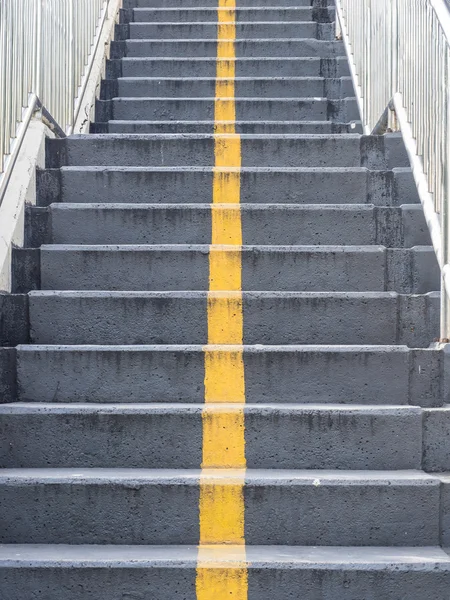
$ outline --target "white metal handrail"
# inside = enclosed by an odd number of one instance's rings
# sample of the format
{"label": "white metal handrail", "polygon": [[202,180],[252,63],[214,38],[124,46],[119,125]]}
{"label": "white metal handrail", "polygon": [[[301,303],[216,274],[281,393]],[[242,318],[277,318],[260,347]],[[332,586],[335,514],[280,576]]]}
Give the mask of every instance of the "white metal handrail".
{"label": "white metal handrail", "polygon": [[449,222],[450,204],[450,15],[445,0],[336,0],[338,23],[348,54],[365,133],[380,131],[380,122],[392,129],[401,129],[442,274],[441,299],[441,341],[450,340],[450,226]]}
{"label": "white metal handrail", "polygon": [[109,0],[0,0],[0,203],[4,194],[16,157],[32,115],[38,108],[42,108],[60,133],[71,134],[80,109],[80,102],[89,74],[92,59],[96,50],[100,33],[107,11]]}

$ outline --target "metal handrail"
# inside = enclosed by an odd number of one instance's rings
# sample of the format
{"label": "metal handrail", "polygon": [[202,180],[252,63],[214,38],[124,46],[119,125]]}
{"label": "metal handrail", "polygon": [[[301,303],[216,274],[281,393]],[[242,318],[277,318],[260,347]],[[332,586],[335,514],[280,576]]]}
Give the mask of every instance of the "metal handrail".
{"label": "metal handrail", "polygon": [[87,83],[110,0],[0,0],[0,204],[3,198],[13,167],[32,116],[37,110],[42,110],[45,119],[52,127],[53,131],[60,135],[71,134],[81,106],[81,100]]}
{"label": "metal handrail", "polygon": [[441,341],[446,342],[450,339],[450,114],[450,16],[445,0],[336,0],[338,28],[346,47],[365,134],[400,129],[402,133],[442,275],[441,296]]}

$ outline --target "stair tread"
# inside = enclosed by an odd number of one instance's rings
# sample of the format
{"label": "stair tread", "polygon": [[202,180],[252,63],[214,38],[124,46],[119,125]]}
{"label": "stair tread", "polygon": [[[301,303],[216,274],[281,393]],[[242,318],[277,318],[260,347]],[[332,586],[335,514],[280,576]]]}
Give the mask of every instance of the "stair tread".
{"label": "stair tread", "polygon": [[[350,547],[272,546],[246,546],[245,551],[249,569],[265,567],[318,568],[329,569],[344,566],[353,570],[368,568],[375,571],[383,569],[394,571],[399,569],[424,570],[450,570],[450,558],[444,549],[436,546],[414,547]],[[98,545],[31,544],[0,544],[0,567],[18,567],[22,566],[68,568],[72,566],[83,567],[100,567],[109,568],[132,567],[136,568],[173,566],[178,565],[183,568],[193,568],[197,567],[198,551],[197,546]],[[208,560],[208,550],[210,561],[215,562],[218,558],[225,561],[242,560],[242,546],[231,546],[202,548],[202,559]]]}
{"label": "stair tread", "polygon": [[[203,404],[181,403],[148,403],[132,404],[112,403],[108,404],[86,403],[77,403],[25,402],[14,402],[16,403],[0,404],[0,415],[41,414],[112,414],[116,413],[129,414],[146,414],[150,413],[163,414],[179,413],[196,414],[203,412],[205,408]],[[355,404],[351,405],[333,404],[284,404],[264,403],[258,404],[246,403],[242,410],[247,413],[281,412],[292,413],[304,413],[308,414],[321,412],[326,413],[341,413],[355,415],[383,415],[420,414],[425,410],[420,407],[408,405],[361,405]],[[236,405],[232,403],[209,403],[208,406],[217,409],[235,409]]]}
{"label": "stair tread", "polygon": [[114,482],[120,485],[132,481],[165,485],[198,485],[200,476],[221,479],[224,483],[233,481],[245,472],[245,484],[259,486],[272,485],[291,486],[295,485],[316,486],[341,486],[352,485],[371,486],[386,485],[390,486],[399,485],[439,486],[442,480],[450,481],[450,474],[437,476],[418,470],[371,471],[367,470],[324,470],[316,469],[306,470],[284,469],[151,469],[143,468],[89,468],[83,467],[59,468],[12,468],[0,469],[0,486],[34,482],[38,484],[54,483],[58,482],[63,484],[84,483],[89,484]]}

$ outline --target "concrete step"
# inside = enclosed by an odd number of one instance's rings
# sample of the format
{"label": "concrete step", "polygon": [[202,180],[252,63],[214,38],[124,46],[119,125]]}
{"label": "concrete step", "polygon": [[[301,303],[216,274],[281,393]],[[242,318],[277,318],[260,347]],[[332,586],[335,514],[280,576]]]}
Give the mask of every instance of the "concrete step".
{"label": "concrete step", "polygon": [[[241,295],[244,318],[243,333],[244,344],[250,344],[403,344],[413,347],[428,347],[439,335],[439,293],[423,296],[399,296],[394,293],[314,293],[246,292]],[[207,313],[208,301],[221,300],[232,310],[240,300],[241,293],[219,292],[215,294],[204,292],[145,293],[141,292],[30,292],[29,300],[31,341],[38,344],[116,344],[206,344],[208,340]]]}
{"label": "concrete step", "polygon": [[1,544],[16,544],[179,544],[196,545],[200,537],[198,512],[201,474],[203,485],[209,480],[223,486],[234,485],[239,474],[245,482],[243,491],[245,504],[245,537],[247,545],[364,546],[433,546],[439,543],[440,530],[439,515],[441,485],[439,479],[419,471],[230,470],[214,470],[124,469],[5,469],[0,472],[0,504],[2,512]]}
{"label": "concrete step", "polygon": [[[246,546],[245,553],[248,569],[248,596],[250,600],[291,600],[293,588],[298,597],[325,600],[398,600],[403,597],[409,600],[422,600],[429,597],[432,589],[434,600],[447,600],[450,581],[450,560],[448,554],[439,547],[338,547],[271,547]],[[197,546],[120,546],[32,545],[0,545],[0,574],[7,600],[20,600],[33,597],[36,587],[45,590],[45,600],[60,600],[70,595],[70,600],[109,600],[118,594],[126,595],[131,588],[137,597],[163,598],[180,596],[186,600],[196,600],[195,584],[199,557]],[[237,563],[241,564],[243,554],[242,547],[228,546],[220,549],[220,561],[232,567]],[[202,549],[201,562],[213,566],[218,563],[215,548]]]}
{"label": "concrete step", "polygon": [[[443,401],[443,352],[432,349],[409,349],[404,346],[258,346],[244,346],[246,402],[251,403],[295,403],[396,405],[441,406]],[[54,346],[22,345],[17,348],[18,401],[27,402],[147,403],[151,402],[204,403],[205,346]],[[243,347],[213,346],[210,350],[217,350],[232,358]]]}
{"label": "concrete step", "polygon": [[[187,7],[196,7],[199,5],[193,0],[164,0],[164,3],[159,0],[133,0],[132,5],[135,12],[139,9],[147,9],[155,7],[156,8],[161,7],[161,3],[166,7],[172,7],[181,9]],[[258,0],[258,5],[261,6],[290,7],[292,3],[292,0]],[[217,8],[217,0],[202,0],[201,7]],[[310,8],[311,0],[297,0],[295,6]]]}
{"label": "concrete step", "polygon": [[[38,201],[42,206],[57,202],[80,203],[212,203],[213,167],[112,167],[67,167],[37,171]],[[242,203],[266,203],[331,204],[370,203],[376,206],[397,206],[419,202],[416,186],[410,169],[401,168],[390,171],[370,171],[365,168],[305,168],[301,167],[285,168],[243,167],[240,172],[240,198]]]}
{"label": "concrete step", "polygon": [[[381,246],[242,246],[242,289],[248,291],[383,291],[396,291],[402,293],[424,293],[439,290],[440,272],[432,247],[417,247],[413,249],[387,249]],[[217,250],[235,252],[235,247],[229,246],[212,249],[207,245],[42,245],[40,253],[41,290],[101,290],[150,291],[209,290],[209,253]]]}
{"label": "concrete step", "polygon": [[[198,22],[209,22],[218,23],[218,10],[222,10],[224,14],[229,15],[229,8],[218,9],[216,0],[211,6],[199,6],[192,2],[192,6],[188,6],[183,2],[182,6],[170,7],[134,8],[133,13],[133,19],[134,23],[165,22],[173,22],[177,21],[181,23]],[[239,6],[234,9],[236,22],[243,22],[266,21],[270,22],[283,21],[313,21],[313,11],[311,6],[300,5],[288,6],[293,3],[291,1],[286,6],[271,2],[258,6]]]}
{"label": "concrete step", "polygon": [[450,472],[450,405],[446,404],[438,408],[428,409],[424,411],[423,420],[423,464],[425,469],[430,472]]}
{"label": "concrete step", "polygon": [[[106,123],[91,123],[91,133],[131,134],[174,133],[213,133],[218,124],[228,122],[202,121],[168,121],[164,120],[152,121],[110,120]],[[286,133],[307,134],[342,134],[351,131],[359,131],[360,127],[352,124],[327,121],[266,121],[244,121],[234,122],[235,132],[239,134],[282,134]]]}
{"label": "concrete step", "polygon": [[[61,139],[46,139],[46,167],[53,168],[72,166],[213,166],[215,158],[215,145],[217,138],[212,134],[189,134],[117,135],[76,135]],[[240,140],[241,162],[242,167],[356,167],[363,166],[374,170],[409,166],[406,155],[401,157],[403,164],[398,164],[398,154],[394,153],[393,158],[397,164],[391,164],[390,146],[384,136],[365,136],[348,134],[323,136],[311,135],[241,135]],[[224,135],[224,143],[231,137]]]}
{"label": "concrete step", "polygon": [[[96,468],[198,468],[202,461],[202,415],[205,407],[199,404],[65,404],[16,403],[0,405],[0,430],[1,468]],[[416,407],[400,407],[281,404],[246,404],[244,409],[246,458],[248,468],[284,469],[420,469],[422,450],[422,410]],[[208,410],[228,412],[236,409],[231,405],[210,405]]]}
{"label": "concrete step", "polygon": [[[335,121],[342,123],[358,120],[359,116],[356,99],[330,100],[323,98],[236,98],[234,103],[237,120],[242,121],[288,120],[297,121]],[[214,97],[208,98],[116,98],[112,100],[102,102],[103,116],[96,112],[96,121],[122,120],[124,119],[137,121],[142,120],[214,120],[216,104]]]}
{"label": "concrete step", "polygon": [[251,204],[237,204],[217,205],[215,209],[209,204],[116,204],[78,204],[56,203],[47,209],[32,209],[36,211],[47,211],[49,220],[48,243],[72,244],[169,244],[175,241],[179,244],[208,244],[211,240],[213,210],[228,211],[231,215],[240,212],[244,245],[315,245],[362,245],[377,244],[389,247],[408,247],[431,244],[428,228],[420,205],[404,205],[398,208],[376,207],[371,205],[343,204],[339,205]]}
{"label": "concrete step", "polygon": [[[270,77],[248,78],[241,77],[234,80],[235,95],[239,98],[281,98],[298,97],[309,98],[313,97],[328,98],[344,98],[355,96],[351,78],[345,77],[335,79],[319,77]],[[118,79],[117,84],[108,97],[134,98],[145,97],[185,98],[194,97],[215,97],[217,78],[160,78],[134,77]],[[227,85],[228,79],[222,79],[223,85]]]}
{"label": "concrete step", "polygon": [[[306,57],[266,57],[263,52],[262,56],[246,58],[241,56],[235,60],[235,67],[236,77],[271,77],[294,76],[336,78],[349,76],[349,69],[347,59],[343,57],[320,58]],[[117,69],[115,77],[187,77],[201,77],[212,78],[216,76],[217,66],[217,59],[213,57],[176,57],[167,58],[163,56],[147,58],[124,58],[120,61],[110,63],[109,69]]]}
{"label": "concrete step", "polygon": [[[169,22],[130,23],[128,37],[133,40],[144,39],[208,39],[217,40],[219,31],[218,24],[213,22],[185,22],[175,21]],[[318,23],[311,21],[253,21],[241,23],[236,23],[235,28],[236,37],[245,39],[258,38],[317,38],[319,32]]]}
{"label": "concrete step", "polygon": [[[344,57],[346,52],[342,41],[317,40],[312,38],[281,38],[251,39],[235,39],[234,44],[234,50],[236,58],[251,58],[263,56],[278,57],[311,57],[321,58]],[[146,40],[128,40],[124,42],[112,42],[112,58],[120,58],[124,56],[132,58],[146,57],[186,57],[217,58],[217,40],[203,39],[182,39],[154,40],[148,39]]]}

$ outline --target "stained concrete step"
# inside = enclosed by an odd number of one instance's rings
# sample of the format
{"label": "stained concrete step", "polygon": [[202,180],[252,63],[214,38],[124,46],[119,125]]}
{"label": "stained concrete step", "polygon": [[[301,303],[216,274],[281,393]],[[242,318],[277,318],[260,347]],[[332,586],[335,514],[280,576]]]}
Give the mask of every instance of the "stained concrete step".
{"label": "stained concrete step", "polygon": [[208,244],[211,240],[212,220],[214,211],[227,211],[232,216],[239,210],[242,226],[243,243],[247,245],[286,245],[291,244],[344,245],[377,244],[389,247],[407,247],[432,244],[421,206],[416,204],[393,208],[353,204],[328,205],[262,204],[230,204],[224,205],[198,204],[118,204],[56,203],[47,209],[31,209],[36,212],[45,211],[48,216],[48,234],[47,243],[71,244],[169,244],[175,241],[179,244]]}
{"label": "stained concrete step", "polygon": [[[428,409],[424,411],[423,420],[423,463],[425,469],[430,472],[450,472],[450,405],[446,404],[438,408]],[[448,348],[444,351],[448,354]]]}
{"label": "stained concrete step", "polygon": [[[439,335],[439,293],[422,296],[400,296],[394,293],[315,293],[245,292],[242,296],[244,320],[244,344],[253,344],[403,344],[413,347],[428,347]],[[29,294],[31,340],[38,344],[183,344],[206,344],[208,340],[207,314],[208,298],[228,303],[228,310],[233,311],[240,298],[240,293],[218,292],[214,294],[203,292],[144,293],[140,292],[47,292],[36,291]]]}
{"label": "stained concrete step", "polygon": [[[191,6],[187,6],[184,1],[182,6],[172,7],[167,6],[147,8],[134,8],[133,13],[133,21],[137,23],[160,22],[173,22],[177,21],[181,23],[198,22],[208,22],[217,23],[219,10],[228,17],[229,9],[225,8],[219,9],[216,1],[212,1],[212,6],[198,6],[193,1]],[[310,5],[298,5],[290,6],[291,0],[286,6],[275,2],[268,2],[266,6],[237,6],[234,10],[236,22],[243,22],[266,21],[271,22],[284,21],[310,21],[315,22],[313,11]]]}
{"label": "stained concrete step", "polygon": [[[241,347],[215,346],[209,349],[229,353],[230,358],[242,350],[245,369],[245,393],[247,403],[295,403],[395,405],[440,406],[443,402],[443,352],[432,349],[409,349],[404,346],[269,346],[258,345]],[[24,402],[146,403],[151,402],[204,403],[205,346],[83,346],[21,345],[17,348],[18,400]]]}
{"label": "stained concrete step", "polygon": [[[204,484],[208,478],[225,486],[236,485],[237,470],[212,471],[155,469],[6,469],[0,472],[0,502],[2,518],[0,543],[63,544],[197,544],[199,539],[199,513],[200,473]],[[247,545],[290,545],[433,546],[439,543],[440,480],[420,471],[376,471],[258,470],[246,469],[244,477],[245,537]]]}
{"label": "stained concrete step", "polygon": [[[350,75],[346,57],[323,58],[301,57],[267,57],[263,52],[262,56],[249,58],[241,57],[235,59],[235,69],[236,77],[252,77],[293,76],[314,77],[337,78]],[[108,69],[109,77],[184,77],[188,75],[192,77],[204,77],[211,78],[216,76],[217,64],[217,59],[213,57],[176,57],[162,57],[143,58],[123,58],[122,60],[110,62]]]}
{"label": "stained concrete step", "polygon": [[[90,203],[211,203],[213,184],[213,167],[69,167],[36,171],[39,205],[48,205],[55,202]],[[371,203],[377,206],[398,206],[402,204],[420,203],[411,170],[407,168],[396,168],[391,171],[370,171],[365,168],[304,168],[300,167],[284,168],[245,167],[240,170],[240,198],[242,203],[266,203],[330,204]]]}
{"label": "stained concrete step", "polygon": [[[169,22],[130,23],[128,34],[129,39],[135,40],[142,39],[210,39],[217,40],[219,32],[219,24],[212,22],[200,22],[196,21],[188,22],[173,21]],[[318,23],[311,21],[251,21],[242,23],[235,23],[235,29],[236,37],[245,39],[258,38],[317,38],[319,31]]]}
{"label": "stained concrete step", "polygon": [[[119,135],[76,135],[61,139],[46,139],[46,167],[53,168],[69,166],[214,166],[216,137],[212,134],[179,134]],[[394,152],[391,165],[391,141],[397,141],[380,136],[365,136],[350,134],[321,136],[315,135],[287,135],[241,135],[240,142],[242,167],[311,167],[315,168],[328,167],[356,167],[363,166],[374,170],[409,166],[406,155],[399,156],[399,152]],[[223,136],[225,144],[229,136]]]}
{"label": "stained concrete step", "polygon": [[[346,77],[339,78],[309,77],[268,77],[250,78],[241,77],[233,80],[236,98],[278,98],[300,97],[343,98],[355,96],[353,86],[350,78]],[[119,78],[116,85],[104,83],[104,87],[110,86],[111,90],[109,97],[135,97],[164,97],[168,98],[211,97],[215,97],[217,81],[224,87],[228,84],[228,79],[204,78],[197,77],[171,78],[130,77],[132,78]],[[106,92],[110,90],[105,89],[104,98],[106,100]]]}
{"label": "stained concrete step", "polygon": [[[271,38],[263,39],[236,39],[233,43],[236,58],[248,58],[264,56],[277,57],[316,57],[320,58],[345,57],[344,43],[339,41],[318,40],[311,38]],[[124,42],[112,42],[112,58],[120,58],[124,56],[132,58],[147,57],[188,57],[217,58],[218,40],[202,39],[170,39],[166,40],[154,39],[146,40],[128,40]]]}
{"label": "stained concrete step", "polygon": [[[242,246],[242,289],[249,291],[390,291],[405,293],[424,293],[439,290],[440,272],[432,247],[417,247],[413,249],[387,249],[381,246]],[[212,248],[208,245],[54,245],[42,245],[40,253],[41,290],[105,290],[146,291],[209,290],[209,253],[219,250],[235,252],[235,246]]]}
{"label": "stained concrete step", "polygon": [[[236,118],[240,121],[252,120],[261,121],[269,120],[318,121],[328,121],[347,122],[359,119],[358,107],[355,98],[340,100],[331,100],[324,98],[261,98],[236,98],[234,103],[236,114]],[[216,108],[216,102],[214,96],[209,98],[165,98],[161,97],[149,98],[115,98],[109,101],[101,101],[102,116],[99,109],[96,115],[96,121],[121,120],[171,120],[202,119],[213,120]]]}
{"label": "stained concrete step", "polygon": [[[0,468],[98,467],[111,468],[197,468],[202,462],[203,413],[205,408],[200,404],[89,404],[16,403],[0,405]],[[248,468],[287,469],[420,469],[422,450],[422,410],[416,407],[400,407],[281,404],[245,404],[245,429],[246,459]],[[235,410],[235,405],[208,405],[209,411],[227,412]]]}
{"label": "stained concrete step", "polygon": [[[181,9],[187,7],[196,7],[199,5],[193,0],[163,0],[164,7],[173,7]],[[139,9],[146,9],[154,7],[161,7],[161,0],[133,0],[132,6],[134,10]],[[293,0],[258,0],[258,6],[280,7],[291,6]],[[208,7],[217,8],[217,0],[202,0],[201,7]],[[295,6],[305,7],[309,8],[311,4],[310,0],[296,0]]]}
{"label": "stained concrete step", "polygon": [[[298,597],[325,600],[369,600],[398,600],[403,597],[409,600],[424,600],[433,590],[433,600],[447,600],[450,581],[450,560],[448,554],[439,547],[328,547],[246,546],[245,551],[248,568],[248,600],[291,600],[293,588]],[[21,600],[32,597],[37,587],[45,591],[45,600],[60,600],[70,594],[70,600],[110,600],[118,590],[133,590],[139,596],[160,598],[181,596],[187,600],[196,600],[195,585],[199,555],[196,546],[138,546],[34,545],[0,545],[0,573],[7,600]],[[221,561],[231,566],[242,561],[242,547],[228,546],[220,550]],[[202,549],[201,562],[217,565],[217,555],[214,549]]]}
{"label": "stained concrete step", "polygon": [[[224,124],[229,122],[205,121],[167,121],[163,120],[157,121],[150,121],[110,120],[106,123],[91,123],[91,133],[118,133],[122,134],[135,133],[139,134],[156,133],[213,133],[218,124]],[[352,124],[327,121],[265,121],[241,121],[232,123],[237,134],[281,134],[286,133],[309,134],[336,134],[347,133],[352,130],[358,131],[360,127]]]}

